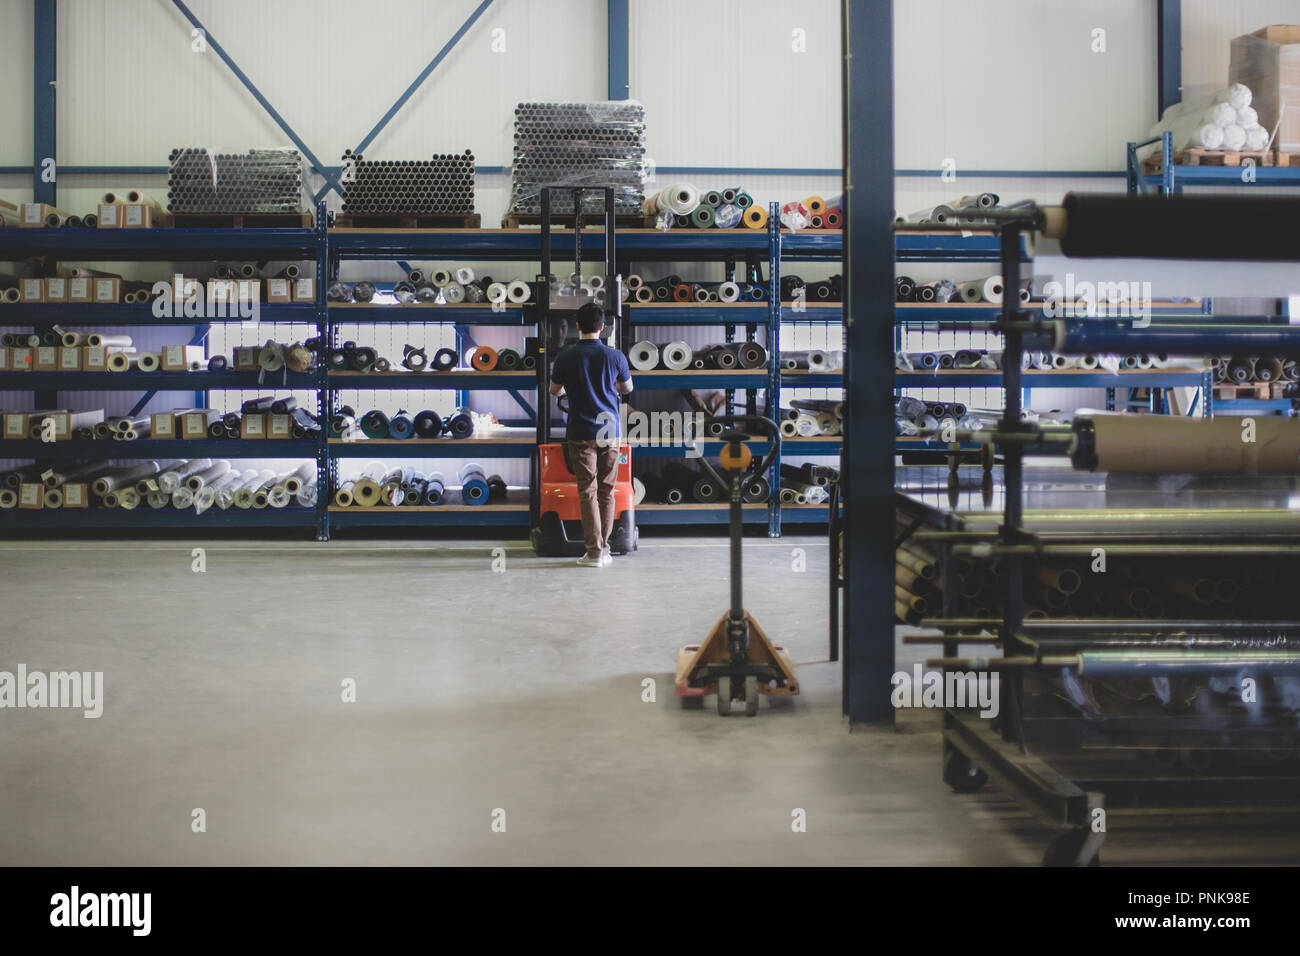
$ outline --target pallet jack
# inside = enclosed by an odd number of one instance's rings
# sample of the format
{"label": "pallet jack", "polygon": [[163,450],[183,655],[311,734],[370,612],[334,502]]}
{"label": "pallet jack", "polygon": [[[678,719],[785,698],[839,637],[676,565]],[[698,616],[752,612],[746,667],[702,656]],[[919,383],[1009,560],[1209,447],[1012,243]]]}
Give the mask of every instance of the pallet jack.
{"label": "pallet jack", "polygon": [[783,647],[773,644],[742,604],[742,492],[753,456],[744,443],[755,437],[735,427],[745,423],[757,424],[769,434],[770,449],[756,471],[763,473],[769,469],[779,450],[781,435],[778,425],[766,417],[754,415],[710,419],[727,427],[720,437],[725,444],[718,458],[726,479],[702,456],[699,461],[710,476],[729,491],[730,525],[730,609],[720,618],[704,641],[679,649],[676,678],[676,693],[684,698],[717,693],[717,713],[728,717],[735,699],[744,703],[746,717],[757,715],[760,695],[792,695],[800,693],[791,658]]}

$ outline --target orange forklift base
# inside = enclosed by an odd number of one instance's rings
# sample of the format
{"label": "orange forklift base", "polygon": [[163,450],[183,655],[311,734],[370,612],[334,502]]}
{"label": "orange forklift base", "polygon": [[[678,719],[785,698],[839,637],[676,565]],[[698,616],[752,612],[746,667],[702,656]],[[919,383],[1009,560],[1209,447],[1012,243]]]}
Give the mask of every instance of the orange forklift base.
{"label": "orange forklift base", "polygon": [[[724,613],[702,644],[687,645],[679,650],[676,675],[676,692],[678,696],[689,697],[705,696],[716,692],[716,682],[702,687],[690,687],[690,678],[700,666],[730,659],[726,643],[726,623],[728,615]],[[792,695],[800,693],[792,662],[787,651],[771,642],[747,610],[744,617],[750,629],[749,654],[752,660],[771,664],[783,675],[771,684],[759,684],[760,693],[771,695]]]}

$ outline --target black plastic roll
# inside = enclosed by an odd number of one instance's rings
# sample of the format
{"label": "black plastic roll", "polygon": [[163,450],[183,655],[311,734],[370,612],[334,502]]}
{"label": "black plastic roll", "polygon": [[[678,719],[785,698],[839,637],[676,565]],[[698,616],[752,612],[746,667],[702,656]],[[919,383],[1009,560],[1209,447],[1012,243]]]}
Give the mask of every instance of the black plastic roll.
{"label": "black plastic roll", "polygon": [[742,500],[747,503],[766,502],[770,496],[770,484],[764,476],[755,474],[748,477],[742,490]]}
{"label": "black plastic roll", "polygon": [[275,414],[289,414],[298,408],[297,398],[291,396],[286,398],[275,400],[270,407],[271,412]]}
{"label": "black plastic roll", "polygon": [[250,414],[264,413],[272,411],[275,400],[273,396],[264,396],[244,401],[241,406],[241,412],[245,414]]}
{"label": "black plastic roll", "polygon": [[217,420],[208,425],[208,434],[211,439],[223,439],[227,437],[227,427],[223,420]]}
{"label": "black plastic roll", "polygon": [[389,430],[389,419],[385,413],[376,409],[365,413],[360,420],[361,428],[368,438],[375,439],[387,438]]}
{"label": "black plastic roll", "polygon": [[1085,258],[1137,258],[1248,261],[1299,261],[1300,251],[1293,241],[1296,221],[1300,221],[1300,200],[1281,197],[1203,196],[1169,198],[1068,193],[1062,202],[1068,219],[1060,245],[1065,256]]}
{"label": "black plastic roll", "polygon": [[455,350],[448,348],[438,349],[433,358],[431,364],[432,368],[436,371],[448,371],[454,369],[458,362],[459,357]]}
{"label": "black plastic roll", "polygon": [[743,369],[757,369],[765,367],[767,363],[767,351],[762,345],[752,342],[741,343],[738,351],[739,363]]}
{"label": "black plastic roll", "polygon": [[375,364],[378,358],[377,352],[373,348],[367,347],[357,347],[351,353],[349,357],[349,367],[354,370],[361,371],[366,371],[371,369]]}
{"label": "black plastic roll", "polygon": [[505,499],[507,495],[507,484],[500,475],[494,474],[487,477],[487,482],[489,489],[489,499],[493,501],[500,501]]}
{"label": "black plastic roll", "polygon": [[467,411],[461,410],[448,418],[446,425],[446,432],[454,439],[466,439],[472,437],[474,428],[472,418]]}
{"label": "black plastic roll", "polygon": [[517,352],[512,349],[505,348],[498,351],[498,357],[497,368],[506,371],[510,371],[517,370],[520,366],[521,358]]}
{"label": "black plastic roll", "polygon": [[692,486],[692,494],[696,502],[703,503],[711,503],[720,499],[722,495],[722,489],[713,478],[706,476],[697,479]]}
{"label": "black plastic roll", "polygon": [[228,430],[234,428],[237,432],[240,427],[241,423],[240,415],[232,412],[222,416],[222,421]]}
{"label": "black plastic roll", "polygon": [[228,365],[226,357],[221,355],[215,355],[209,358],[207,367],[209,371],[222,371],[226,369]]}
{"label": "black plastic roll", "polygon": [[426,410],[417,414],[413,419],[414,435],[419,438],[437,438],[443,432],[443,419],[435,412]]}
{"label": "black plastic roll", "polygon": [[330,370],[345,370],[348,366],[348,357],[346,352],[342,349],[330,349],[328,356],[327,363]]}

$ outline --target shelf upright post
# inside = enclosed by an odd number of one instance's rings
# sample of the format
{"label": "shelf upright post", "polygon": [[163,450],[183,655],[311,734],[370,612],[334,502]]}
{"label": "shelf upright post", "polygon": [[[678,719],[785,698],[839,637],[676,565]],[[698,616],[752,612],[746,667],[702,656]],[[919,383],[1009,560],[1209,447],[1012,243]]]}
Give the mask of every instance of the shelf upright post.
{"label": "shelf upright post", "polygon": [[[780,398],[781,382],[779,350],[781,314],[780,289],[781,229],[779,204],[773,201],[769,206],[768,231],[769,280],[767,292],[768,314],[767,331],[769,358],[769,376],[766,404],[766,416],[775,420]],[[780,487],[781,450],[779,443],[769,471],[768,537],[779,537],[781,532]]]}
{"label": "shelf upright post", "polygon": [[316,455],[317,479],[316,525],[318,541],[328,541],[330,536],[329,517],[329,503],[337,483],[337,461],[331,458],[329,446],[329,424],[334,412],[336,394],[329,388],[328,355],[334,346],[337,333],[329,317],[326,289],[329,281],[331,268],[338,268],[334,259],[338,254],[329,250],[326,204],[322,199],[316,206],[316,275],[314,290],[317,334],[320,342],[316,370],[318,425]]}

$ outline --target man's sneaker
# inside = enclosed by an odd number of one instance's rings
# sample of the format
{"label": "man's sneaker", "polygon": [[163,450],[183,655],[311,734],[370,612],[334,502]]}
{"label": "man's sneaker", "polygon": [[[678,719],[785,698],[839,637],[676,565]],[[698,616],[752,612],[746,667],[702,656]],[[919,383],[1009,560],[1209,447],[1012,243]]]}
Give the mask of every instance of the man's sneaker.
{"label": "man's sneaker", "polygon": [[603,566],[604,562],[601,557],[592,558],[585,554],[582,557],[578,558],[576,563],[580,566],[587,567],[599,568]]}
{"label": "man's sneaker", "polygon": [[610,550],[606,549],[601,556],[601,564],[607,566],[613,564],[613,557]]}

